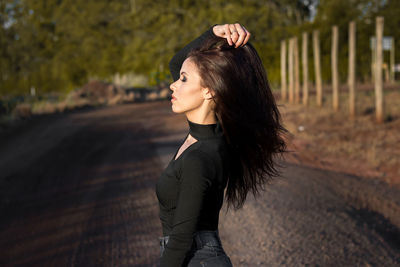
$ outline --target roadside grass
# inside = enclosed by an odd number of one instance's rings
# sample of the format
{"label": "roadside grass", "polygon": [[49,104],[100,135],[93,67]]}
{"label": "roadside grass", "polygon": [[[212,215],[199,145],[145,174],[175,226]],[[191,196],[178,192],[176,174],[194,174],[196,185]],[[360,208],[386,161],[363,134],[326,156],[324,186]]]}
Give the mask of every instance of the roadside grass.
{"label": "roadside grass", "polygon": [[35,96],[25,95],[10,97],[4,97],[0,98],[0,131],[4,130],[15,124],[19,124],[34,115],[61,113],[88,107],[96,107],[114,105],[127,103],[153,101],[168,99],[170,92],[169,88],[165,87],[143,87],[123,89],[112,84],[100,81],[92,81],[83,87],[67,94],[55,93],[50,93],[46,95]]}
{"label": "roadside grass", "polygon": [[[384,115],[385,121],[382,125],[375,122],[375,93],[370,90],[360,90],[356,92],[356,117],[352,120],[348,113],[348,93],[341,91],[339,112],[334,112],[332,106],[332,98],[330,92],[326,90],[322,107],[316,107],[315,94],[310,96],[310,104],[306,107],[301,104],[290,104],[286,102],[278,101],[282,115],[284,125],[294,136],[294,140],[291,140],[291,145],[302,155],[312,154],[316,157],[328,163],[333,168],[361,176],[370,177],[377,177],[390,184],[400,184],[400,88],[384,91]],[[307,157],[302,157],[305,162]]]}

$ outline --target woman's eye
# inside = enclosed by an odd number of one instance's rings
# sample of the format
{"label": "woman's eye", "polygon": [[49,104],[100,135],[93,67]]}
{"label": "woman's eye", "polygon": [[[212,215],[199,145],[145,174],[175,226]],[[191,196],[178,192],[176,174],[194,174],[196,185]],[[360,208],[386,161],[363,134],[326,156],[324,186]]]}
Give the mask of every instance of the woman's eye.
{"label": "woman's eye", "polygon": [[186,81],[186,77],[184,77],[180,80],[184,82]]}

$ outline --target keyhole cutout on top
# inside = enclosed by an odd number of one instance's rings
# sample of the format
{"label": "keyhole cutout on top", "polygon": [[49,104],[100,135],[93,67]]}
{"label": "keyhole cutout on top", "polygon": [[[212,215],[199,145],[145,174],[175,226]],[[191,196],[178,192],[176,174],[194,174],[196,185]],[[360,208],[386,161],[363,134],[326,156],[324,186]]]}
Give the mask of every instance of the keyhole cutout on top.
{"label": "keyhole cutout on top", "polygon": [[198,140],[193,137],[189,134],[188,135],[186,139],[179,149],[177,154],[174,160],[177,160],[182,153],[192,145],[198,141]]}

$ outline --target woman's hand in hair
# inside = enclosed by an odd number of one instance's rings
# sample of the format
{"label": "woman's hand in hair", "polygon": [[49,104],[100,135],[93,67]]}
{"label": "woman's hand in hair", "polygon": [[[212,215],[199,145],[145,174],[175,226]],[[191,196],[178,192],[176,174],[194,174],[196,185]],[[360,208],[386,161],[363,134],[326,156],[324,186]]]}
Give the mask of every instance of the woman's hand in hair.
{"label": "woman's hand in hair", "polygon": [[213,27],[213,31],[215,35],[219,37],[226,38],[229,44],[230,45],[231,45],[235,44],[235,48],[244,46],[247,42],[251,36],[250,32],[248,32],[246,28],[238,23],[234,23],[236,24],[230,24],[216,25]]}

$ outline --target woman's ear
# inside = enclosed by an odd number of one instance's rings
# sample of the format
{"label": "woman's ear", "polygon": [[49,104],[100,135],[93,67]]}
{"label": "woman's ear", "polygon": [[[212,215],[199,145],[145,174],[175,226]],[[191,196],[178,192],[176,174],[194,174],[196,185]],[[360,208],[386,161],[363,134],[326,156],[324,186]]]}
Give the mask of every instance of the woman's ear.
{"label": "woman's ear", "polygon": [[212,90],[207,87],[203,88],[202,87],[203,97],[205,100],[209,100],[213,99],[214,93]]}

